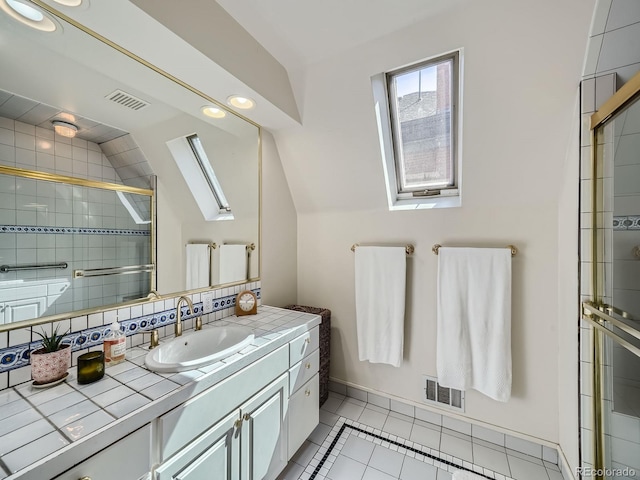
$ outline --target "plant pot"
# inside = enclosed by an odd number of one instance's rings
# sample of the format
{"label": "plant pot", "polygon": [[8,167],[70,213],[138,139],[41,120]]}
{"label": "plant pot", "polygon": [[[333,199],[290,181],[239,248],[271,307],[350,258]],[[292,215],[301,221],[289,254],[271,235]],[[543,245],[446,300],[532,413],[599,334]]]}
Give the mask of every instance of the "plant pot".
{"label": "plant pot", "polygon": [[31,360],[31,371],[33,380],[37,384],[47,384],[58,380],[64,377],[70,367],[71,361],[71,350],[70,345],[65,345],[55,352],[45,352],[42,348],[31,352],[30,358]]}

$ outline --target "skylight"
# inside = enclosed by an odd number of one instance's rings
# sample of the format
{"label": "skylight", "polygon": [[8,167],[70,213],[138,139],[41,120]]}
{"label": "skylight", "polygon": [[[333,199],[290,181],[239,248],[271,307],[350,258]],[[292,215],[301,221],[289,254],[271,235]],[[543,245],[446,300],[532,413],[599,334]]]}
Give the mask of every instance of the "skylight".
{"label": "skylight", "polygon": [[234,218],[227,200],[223,192],[222,187],[215,173],[214,168],[207,155],[201,140],[196,133],[185,137],[181,137],[167,142],[168,146],[204,217],[208,221],[229,220]]}

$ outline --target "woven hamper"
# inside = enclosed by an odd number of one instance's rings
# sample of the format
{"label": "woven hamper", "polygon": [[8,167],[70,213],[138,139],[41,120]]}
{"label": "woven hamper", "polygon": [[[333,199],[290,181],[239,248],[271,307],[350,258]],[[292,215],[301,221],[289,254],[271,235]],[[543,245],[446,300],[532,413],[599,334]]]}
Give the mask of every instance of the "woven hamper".
{"label": "woven hamper", "polygon": [[320,359],[319,372],[319,399],[321,407],[327,399],[329,394],[329,378],[330,356],[331,317],[331,310],[324,308],[314,307],[299,305],[289,305],[284,308],[305,313],[316,314],[321,316],[322,321],[319,327],[319,355]]}

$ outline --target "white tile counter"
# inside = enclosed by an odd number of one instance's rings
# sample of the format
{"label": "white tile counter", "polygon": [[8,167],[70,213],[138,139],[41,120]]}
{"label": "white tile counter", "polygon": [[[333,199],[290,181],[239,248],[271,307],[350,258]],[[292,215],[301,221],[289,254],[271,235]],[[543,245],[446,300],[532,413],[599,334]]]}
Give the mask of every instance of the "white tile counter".
{"label": "white tile counter", "polygon": [[149,350],[140,346],[127,351],[127,361],[106,369],[105,377],[101,380],[87,385],[77,384],[75,367],[71,369],[65,383],[45,389],[34,389],[30,382],[0,392],[0,479],[32,479],[52,478],[194,396],[290,341],[320,323],[320,316],[266,306],[261,306],[256,316],[230,317],[207,324],[203,328],[213,328],[218,325],[239,324],[254,330],[255,338],[252,344],[241,351],[206,367],[180,373],[158,374],[144,368],[144,359]]}

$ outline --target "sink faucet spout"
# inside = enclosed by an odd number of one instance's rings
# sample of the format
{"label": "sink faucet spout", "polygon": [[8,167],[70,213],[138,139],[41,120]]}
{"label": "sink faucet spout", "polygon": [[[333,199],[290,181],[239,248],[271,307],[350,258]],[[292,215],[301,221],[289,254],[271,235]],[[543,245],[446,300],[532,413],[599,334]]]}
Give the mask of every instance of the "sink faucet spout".
{"label": "sink faucet spout", "polygon": [[181,296],[178,300],[176,306],[176,315],[175,332],[175,336],[177,337],[182,335],[183,328],[182,325],[182,315],[181,306],[183,302],[187,303],[189,309],[189,313],[194,313],[194,309],[192,301],[187,296]]}

